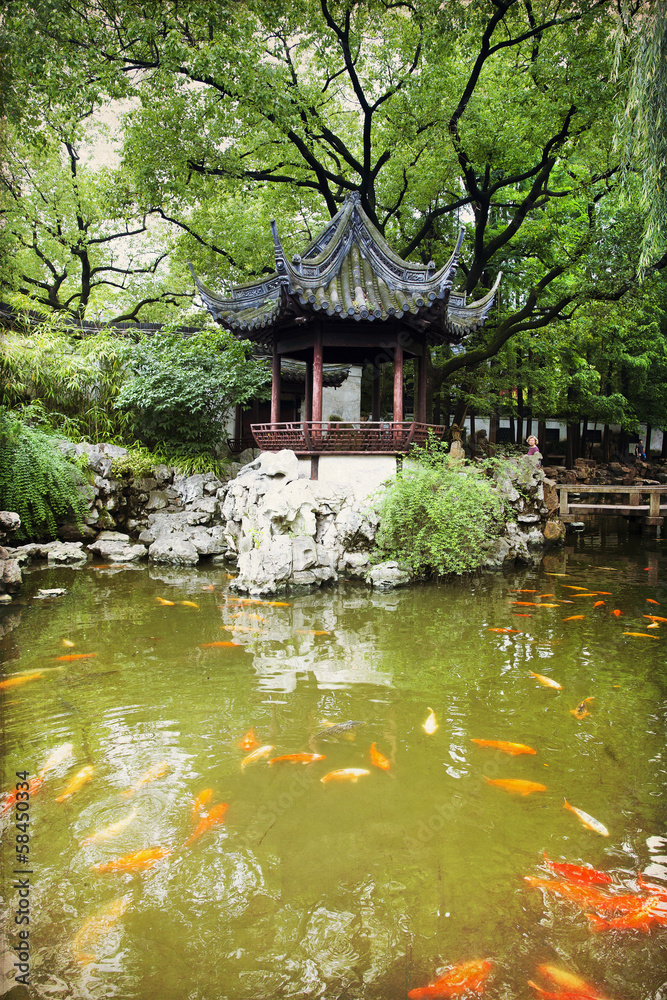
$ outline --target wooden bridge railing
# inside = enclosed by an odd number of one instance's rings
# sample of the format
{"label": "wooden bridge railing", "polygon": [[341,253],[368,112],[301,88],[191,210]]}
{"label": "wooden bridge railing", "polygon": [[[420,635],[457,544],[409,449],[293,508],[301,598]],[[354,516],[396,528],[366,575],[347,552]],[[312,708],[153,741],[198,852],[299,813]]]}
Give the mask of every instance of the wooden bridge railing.
{"label": "wooden bridge railing", "polygon": [[292,422],[253,424],[251,428],[258,447],[267,451],[275,451],[287,448],[293,450],[297,455],[407,453],[413,445],[424,445],[428,439],[430,433],[440,439],[447,429],[442,426],[429,425],[411,421],[359,421],[347,422],[325,421],[296,421]]}
{"label": "wooden bridge railing", "polygon": [[[560,502],[559,513],[562,521],[571,521],[575,519],[576,514],[592,514],[612,516],[643,516],[647,524],[660,525],[667,514],[667,506],[660,506],[660,496],[667,493],[667,485],[656,486],[636,485],[597,485],[557,484]],[[604,503],[590,504],[578,502],[570,503],[569,494],[604,494],[629,495],[627,504]],[[641,504],[641,497],[648,495],[649,500],[648,504]]]}

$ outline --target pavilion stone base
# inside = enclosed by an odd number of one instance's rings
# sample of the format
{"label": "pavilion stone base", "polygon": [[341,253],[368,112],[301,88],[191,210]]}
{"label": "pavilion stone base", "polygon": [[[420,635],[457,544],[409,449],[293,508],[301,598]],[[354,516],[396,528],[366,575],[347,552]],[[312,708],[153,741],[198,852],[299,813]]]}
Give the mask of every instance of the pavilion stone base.
{"label": "pavilion stone base", "polygon": [[[317,459],[317,478],[319,482],[335,484],[344,488],[357,499],[363,499],[373,492],[387,479],[395,475],[397,470],[397,458],[393,455],[332,455],[319,455]],[[299,476],[311,479],[312,467],[312,458],[305,457],[298,460]]]}

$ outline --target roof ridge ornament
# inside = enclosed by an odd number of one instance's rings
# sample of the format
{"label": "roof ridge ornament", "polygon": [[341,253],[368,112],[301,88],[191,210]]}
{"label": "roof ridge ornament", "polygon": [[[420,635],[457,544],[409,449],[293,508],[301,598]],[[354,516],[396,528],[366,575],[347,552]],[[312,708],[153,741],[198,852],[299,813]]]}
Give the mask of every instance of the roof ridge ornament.
{"label": "roof ridge ornament", "polygon": [[286,278],[288,274],[287,259],[279,237],[276,220],[271,220],[270,224],[274,245],[274,250],[276,265],[276,270],[279,276]]}

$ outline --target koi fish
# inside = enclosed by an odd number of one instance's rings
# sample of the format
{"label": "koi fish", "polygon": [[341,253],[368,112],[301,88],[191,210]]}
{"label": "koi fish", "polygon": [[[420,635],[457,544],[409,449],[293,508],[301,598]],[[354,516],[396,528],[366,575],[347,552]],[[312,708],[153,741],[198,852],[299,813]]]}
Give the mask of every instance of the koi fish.
{"label": "koi fish", "polygon": [[588,598],[598,596],[596,592],[587,592],[583,593],[579,593],[571,595],[573,599],[580,598]]}
{"label": "koi fish", "polygon": [[43,784],[43,777],[37,776],[29,780],[27,789],[13,789],[11,792],[5,793],[5,797],[0,805],[0,816],[5,814],[11,810],[18,799],[18,791],[27,792],[29,797],[27,800],[23,799],[22,801],[29,801],[30,797],[34,795],[40,789]]}
{"label": "koi fish", "polygon": [[532,615],[527,613],[519,613],[513,612],[513,615],[517,617],[532,617]]}
{"label": "koi fish", "polygon": [[562,585],[565,589],[569,589],[588,592],[589,588],[584,587],[580,586],[570,585]]}
{"label": "koi fish", "polygon": [[645,881],[641,872],[639,872],[637,878],[637,883],[643,891],[651,895],[655,895],[667,901],[667,887],[659,886],[649,883]]}
{"label": "koi fish", "polygon": [[533,755],[538,752],[530,747],[521,743],[502,741],[475,739],[471,739],[472,742],[481,747],[494,748],[511,755],[531,754]]}
{"label": "koi fish", "polygon": [[511,589],[510,593],[511,592],[518,593],[529,593],[533,594],[537,593],[537,590],[529,589]]}
{"label": "koi fish", "polygon": [[521,634],[522,631],[506,627],[500,627],[498,628],[490,628],[487,630],[496,633],[513,634],[511,633],[517,634]]}
{"label": "koi fish", "polygon": [[242,750],[248,753],[259,747],[260,745],[259,741],[257,740],[254,732],[254,728],[251,728],[238,743],[238,747]]}
{"label": "koi fish", "polygon": [[161,859],[171,854],[171,850],[164,847],[159,846],[141,850],[130,854],[119,857],[109,862],[92,866],[92,871],[103,874],[108,873],[136,872],[145,871],[152,867]]}
{"label": "koi fish", "polygon": [[598,591],[594,593],[598,595],[599,596],[611,596],[611,592],[606,592]]}
{"label": "koi fish", "polygon": [[653,636],[647,633],[635,632],[623,632],[622,634],[626,636],[635,637],[645,637],[657,640],[658,638],[657,636]]}
{"label": "koi fish", "polygon": [[593,607],[596,608],[603,606],[605,606],[605,602],[603,601],[599,601],[594,603]]}
{"label": "koi fish", "polygon": [[375,741],[371,745],[369,750],[372,764],[377,767],[383,770],[388,770],[391,768],[391,764],[388,758],[377,749]]}
{"label": "koi fish", "polygon": [[648,598],[645,600],[649,603],[655,604],[656,605],[660,605],[660,602],[657,601],[653,599]]}
{"label": "koi fish", "polygon": [[425,722],[422,726],[423,729],[427,735],[431,735],[435,733],[438,727],[434,711],[429,707],[430,714],[427,718]]}
{"label": "koi fish", "polygon": [[194,840],[214,826],[222,823],[228,808],[228,803],[220,803],[212,808],[200,821],[198,825],[193,832],[184,842],[183,847],[187,846]]}
{"label": "koi fish", "polygon": [[556,595],[552,593],[544,593],[538,595],[538,599],[544,598],[547,597],[555,598]]}
{"label": "koi fish", "polygon": [[585,617],[585,615],[573,615],[575,616],[571,616],[562,619],[565,623],[565,621],[578,620],[583,620]]}
{"label": "koi fish", "polygon": [[154,765],[143,774],[132,787],[122,793],[125,797],[129,797],[145,785],[165,775],[170,767],[168,762],[164,761]]}
{"label": "koi fish", "polygon": [[252,603],[258,603],[263,604],[274,607],[286,607],[291,606],[290,602],[266,601],[257,601]]}
{"label": "koi fish", "polygon": [[604,1000],[592,985],[573,973],[548,964],[538,965],[538,971],[546,978],[548,978],[558,985],[563,987],[568,990],[575,991],[585,996],[589,995],[597,1000]]}
{"label": "koi fish", "polygon": [[409,1000],[426,1000],[426,998],[441,998],[461,995],[467,992],[474,992],[481,994],[485,981],[494,964],[485,960],[473,960],[452,967],[440,978],[427,986],[411,990],[408,994]]}
{"label": "koi fish", "polygon": [[74,647],[75,643],[72,641],[68,639],[64,638],[61,639],[61,644],[66,647],[70,648]]}
{"label": "koi fish", "polygon": [[583,909],[594,909],[603,907],[613,898],[591,885],[583,885],[555,879],[548,879],[532,876],[524,876],[524,880],[532,887],[561,897],[573,903]]}
{"label": "koi fish", "polygon": [[556,608],[561,606],[560,604],[546,603],[541,603],[536,606],[543,608]]}
{"label": "koi fish", "polygon": [[326,759],[326,755],[307,753],[296,753],[294,754],[283,755],[272,759],[267,762],[271,765],[277,763],[294,763],[307,764]]}
{"label": "koi fish", "polygon": [[536,602],[520,601],[512,601],[511,604],[518,606],[526,606],[535,607],[540,606]]}
{"label": "koi fish", "polygon": [[354,730],[366,724],[362,721],[351,720],[338,724],[334,724],[330,725],[324,730],[315,735],[314,739],[322,739],[337,738],[341,736],[346,739],[354,739],[355,735]]}
{"label": "koi fish", "polygon": [[19,675],[0,681],[0,689],[7,689],[22,685],[31,681],[43,677],[43,672],[37,672],[26,675]]}
{"label": "koi fish", "polygon": [[563,573],[545,572],[545,575],[556,577],[565,577],[569,576],[569,574]]}
{"label": "koi fish", "polygon": [[182,606],[191,607],[196,608],[194,609],[199,609],[199,605],[194,602],[187,600],[183,600],[179,602]]}
{"label": "koi fish", "polygon": [[661,626],[656,622],[654,622],[647,626],[647,628],[652,628],[657,629]]}
{"label": "koi fish", "polygon": [[544,686],[558,690],[562,690],[562,685],[550,678],[540,674],[530,671],[530,675],[535,678],[538,682]]}
{"label": "koi fish", "polygon": [[296,630],[298,634],[310,635],[314,636],[327,635],[331,632],[324,630],[300,630]]}
{"label": "koi fish", "polygon": [[533,981],[528,979],[527,984],[532,987],[543,1000],[600,1000],[599,995],[594,993],[587,992],[583,994],[579,989],[575,992],[571,991],[561,991],[557,992],[546,990]]}
{"label": "koi fish", "polygon": [[112,929],[129,906],[131,901],[131,895],[127,894],[99,908],[82,926],[73,939],[70,946],[78,963],[85,964],[95,961],[98,955],[91,953],[98,948],[99,943]]}
{"label": "koi fish", "polygon": [[200,644],[200,648],[222,648],[237,647],[242,648],[241,644],[230,641],[214,641],[216,642],[204,643]]}
{"label": "koi fish", "polygon": [[123,831],[136,817],[137,813],[135,808],[128,815],[114,823],[90,835],[81,841],[81,845],[83,846],[113,838]]}
{"label": "koi fish", "polygon": [[202,590],[200,591],[215,591],[215,586],[213,585],[202,585],[200,589]]}
{"label": "koi fish", "polygon": [[593,817],[577,807],[572,806],[564,799],[564,808],[574,813],[586,828],[603,836],[609,836],[609,832],[605,826]]}
{"label": "koi fish", "polygon": [[563,863],[555,862],[549,859],[545,852],[543,852],[545,862],[551,869],[570,881],[585,885],[608,884],[612,883],[611,876],[607,873],[595,870],[594,868],[587,866],[580,866],[568,863]]}
{"label": "koi fish", "polygon": [[536,782],[519,779],[490,779],[484,776],[487,783],[501,788],[513,794],[518,794],[522,796],[526,796],[534,792],[546,790],[546,786]]}
{"label": "koi fish", "polygon": [[621,616],[623,613],[622,611],[618,609],[614,609],[612,612],[613,615],[617,617]]}
{"label": "koi fish", "polygon": [[270,745],[266,745],[260,747],[252,752],[241,761],[241,767],[244,768],[249,764],[264,757],[267,757],[270,752],[275,748]]}
{"label": "koi fish", "polygon": [[330,772],[320,779],[322,783],[328,783],[332,781],[342,781],[349,780],[353,782],[357,781],[359,777],[369,775],[370,771],[365,769],[355,768],[349,768],[345,769],[341,769]]}
{"label": "koi fish", "polygon": [[203,808],[211,799],[213,792],[212,788],[205,789],[196,796],[193,803],[192,820],[196,820],[197,816],[202,812]]}
{"label": "koi fish", "polygon": [[605,919],[593,914],[586,914],[589,922],[589,928],[594,934],[607,930],[637,930],[648,933],[652,924],[656,923],[662,926],[667,925],[667,910],[663,910],[651,900],[645,900],[644,905],[612,919]]}
{"label": "koi fish", "polygon": [[66,760],[73,756],[73,743],[66,743],[52,752],[38,773],[42,777],[46,776],[48,772],[54,769]]}
{"label": "koi fish", "polygon": [[579,720],[584,718],[591,714],[587,708],[587,703],[589,703],[595,698],[591,696],[582,701],[575,709],[569,710],[571,715],[572,714]]}
{"label": "koi fish", "polygon": [[166,606],[175,606],[175,602],[159,597],[155,598],[161,605]]}
{"label": "koi fish", "polygon": [[56,657],[56,661],[61,661],[70,662],[92,658],[99,656],[97,652],[92,653],[67,654]]}
{"label": "koi fish", "polygon": [[85,784],[92,779],[94,772],[94,767],[90,765],[86,765],[81,770],[76,773],[67,786],[62,794],[55,799],[56,802],[62,802],[77,792]]}
{"label": "koi fish", "polygon": [[654,622],[667,623],[667,618],[659,616],[653,615],[644,615],[642,616]]}

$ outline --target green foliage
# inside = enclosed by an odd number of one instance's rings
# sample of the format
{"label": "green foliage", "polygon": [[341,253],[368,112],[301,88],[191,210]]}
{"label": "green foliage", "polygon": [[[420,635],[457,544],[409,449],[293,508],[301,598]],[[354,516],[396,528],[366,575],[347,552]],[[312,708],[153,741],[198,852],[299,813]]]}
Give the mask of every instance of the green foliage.
{"label": "green foliage", "polygon": [[87,510],[90,491],[79,468],[63,454],[54,438],[43,431],[29,426],[14,414],[0,408],[0,508],[18,513],[21,519],[21,526],[14,537],[20,542],[51,539],[56,537],[58,525],[72,519],[79,523]]}
{"label": "green foliage", "polygon": [[128,423],[126,415],[113,409],[123,376],[123,338],[106,329],[85,337],[78,337],[55,320],[32,327],[27,335],[16,332],[6,332],[0,338],[0,404],[12,409],[27,407],[26,419],[31,423],[43,423],[67,437],[77,440],[116,441],[121,439]]}
{"label": "green foliage", "polygon": [[384,558],[395,558],[407,563],[418,575],[460,574],[473,571],[483,565],[485,549],[503,530],[505,506],[491,482],[481,467],[448,468],[444,451],[417,454],[418,462],[407,467],[393,480],[388,483],[378,507],[381,523],[376,541]]}
{"label": "green foliage", "polygon": [[194,452],[186,456],[181,453],[157,445],[152,451],[142,446],[135,446],[128,450],[126,455],[117,457],[112,460],[111,473],[114,478],[146,478],[152,476],[156,466],[163,465],[174,467],[183,475],[212,472],[217,475],[222,474],[228,466],[227,462],[218,459],[211,455],[210,451]]}
{"label": "green foliage", "polygon": [[129,374],[119,393],[116,407],[128,414],[132,430],[138,439],[153,448],[159,446],[179,456],[181,463],[206,453],[212,457],[225,438],[225,420],[230,406],[264,394],[269,377],[268,368],[250,357],[250,344],[238,341],[224,330],[208,329],[186,338],[167,327],[152,337],[144,339],[126,351]]}

